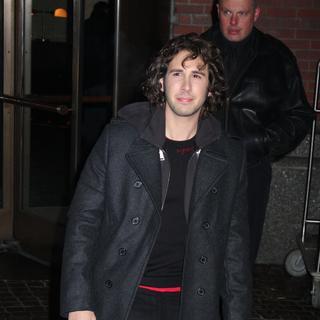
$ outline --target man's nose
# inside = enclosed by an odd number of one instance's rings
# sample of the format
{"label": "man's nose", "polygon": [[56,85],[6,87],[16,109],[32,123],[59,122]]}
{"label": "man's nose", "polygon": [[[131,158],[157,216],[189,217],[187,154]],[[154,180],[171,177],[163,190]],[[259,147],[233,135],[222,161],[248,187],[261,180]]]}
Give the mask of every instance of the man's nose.
{"label": "man's nose", "polygon": [[238,18],[236,14],[232,14],[230,20],[230,24],[233,25],[237,25],[238,23]]}
{"label": "man's nose", "polygon": [[182,86],[185,91],[189,91],[191,87],[191,81],[190,77],[186,77],[188,76],[184,77],[183,83]]}

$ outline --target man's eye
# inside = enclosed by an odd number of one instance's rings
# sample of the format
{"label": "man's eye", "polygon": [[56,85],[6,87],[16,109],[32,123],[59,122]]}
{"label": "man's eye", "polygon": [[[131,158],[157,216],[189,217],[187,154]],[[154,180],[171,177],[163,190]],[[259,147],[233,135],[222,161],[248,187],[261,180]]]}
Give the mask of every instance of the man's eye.
{"label": "man's eye", "polygon": [[247,12],[239,12],[238,15],[238,16],[242,17],[240,16],[245,16],[249,13]]}
{"label": "man's eye", "polygon": [[201,79],[201,75],[198,74],[194,74],[193,77],[197,79]]}
{"label": "man's eye", "polygon": [[175,72],[171,74],[176,77],[181,75],[181,73],[179,72]]}
{"label": "man's eye", "polygon": [[227,10],[224,10],[223,13],[225,16],[230,16],[231,15],[231,11]]}

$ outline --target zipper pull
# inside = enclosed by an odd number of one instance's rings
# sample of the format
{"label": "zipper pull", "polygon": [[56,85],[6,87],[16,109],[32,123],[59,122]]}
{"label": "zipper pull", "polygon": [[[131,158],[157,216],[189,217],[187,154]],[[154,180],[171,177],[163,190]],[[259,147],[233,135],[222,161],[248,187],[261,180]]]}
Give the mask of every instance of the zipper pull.
{"label": "zipper pull", "polygon": [[165,158],[163,150],[159,149],[159,153],[160,161],[165,161]]}

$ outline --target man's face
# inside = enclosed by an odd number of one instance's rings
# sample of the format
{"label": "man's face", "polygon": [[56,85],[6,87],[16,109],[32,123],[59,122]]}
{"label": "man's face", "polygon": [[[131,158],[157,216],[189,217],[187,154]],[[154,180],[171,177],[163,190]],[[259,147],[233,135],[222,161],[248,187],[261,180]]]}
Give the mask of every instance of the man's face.
{"label": "man's face", "polygon": [[254,8],[253,0],[221,0],[217,6],[220,24],[220,28],[222,33],[227,40],[235,42],[238,42],[246,38],[251,32],[255,23],[259,17],[260,13],[260,8],[258,7]]}
{"label": "man's face", "polygon": [[185,58],[190,52],[183,50],[176,55],[169,64],[167,72],[164,78],[159,79],[166,97],[166,114],[177,119],[177,117],[194,117],[194,119],[198,119],[202,107],[208,95],[208,87],[209,83],[208,70],[208,66],[203,67],[203,60],[199,57],[193,60],[186,60],[183,66],[182,63]]}

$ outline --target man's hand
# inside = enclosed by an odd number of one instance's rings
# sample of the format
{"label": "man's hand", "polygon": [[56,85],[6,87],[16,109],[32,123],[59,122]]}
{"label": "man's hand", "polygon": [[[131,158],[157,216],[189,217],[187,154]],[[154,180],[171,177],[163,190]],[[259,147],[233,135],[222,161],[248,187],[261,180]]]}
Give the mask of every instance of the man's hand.
{"label": "man's hand", "polygon": [[73,311],[75,312],[70,312],[68,316],[68,320],[96,320],[96,318],[94,312],[90,311]]}

